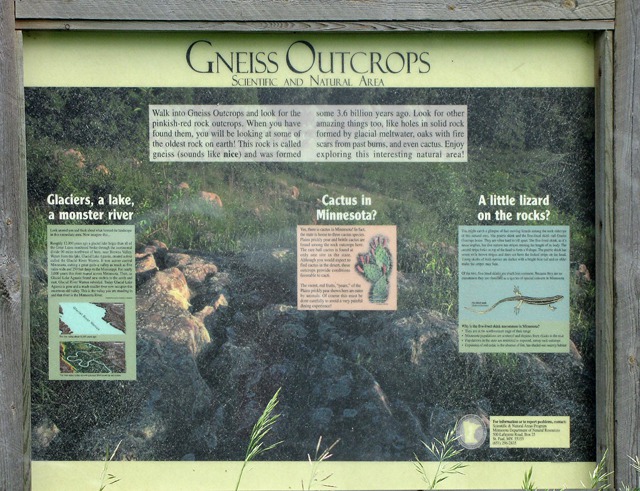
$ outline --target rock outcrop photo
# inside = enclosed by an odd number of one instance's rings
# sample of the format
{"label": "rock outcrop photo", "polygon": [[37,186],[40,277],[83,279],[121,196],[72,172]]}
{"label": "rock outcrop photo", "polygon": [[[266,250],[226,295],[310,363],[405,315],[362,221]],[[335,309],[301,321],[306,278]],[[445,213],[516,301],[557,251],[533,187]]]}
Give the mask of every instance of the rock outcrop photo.
{"label": "rock outcrop photo", "polygon": [[[474,449],[463,449],[456,459],[468,461],[586,462],[595,460],[595,290],[593,206],[593,89],[567,89],[289,89],[35,88],[26,90],[30,209],[33,460],[104,460],[105,449],[119,448],[115,459],[143,461],[243,461],[253,427],[276,392],[278,417],[264,445],[282,442],[259,457],[264,460],[306,461],[322,436],[336,461],[392,461],[433,460],[424,445],[443,438],[465,415],[473,415],[486,430],[495,416],[563,416],[571,420],[568,448],[497,448],[485,443]],[[384,104],[459,104],[469,108],[469,162],[437,163],[378,163],[149,162],[149,104],[348,104],[373,102]],[[458,310],[458,227],[462,225],[536,225],[478,218],[479,196],[497,192],[550,197],[544,225],[570,227],[566,307],[569,312],[569,348],[562,353],[460,352]],[[60,367],[59,353],[49,347],[47,225],[64,223],[49,213],[73,208],[46,204],[51,193],[99,199],[110,194],[130,198],[132,217],[124,220],[74,220],[74,224],[135,226],[135,324],[119,315],[117,335],[135,336],[135,380],[53,380],[49,378],[50,356]],[[368,197],[376,211],[375,224],[397,227],[397,252],[365,274],[374,256],[362,251],[351,267],[371,289],[393,267],[397,310],[303,310],[298,308],[296,226],[325,224],[318,216],[324,195]],[[477,297],[514,300],[496,310],[511,309],[525,297],[490,290]],[[539,297],[528,297],[521,312],[549,307]],[[74,337],[55,319],[55,336]],[[386,290],[369,294],[377,303],[386,300]],[[473,314],[483,318],[494,299]]]}

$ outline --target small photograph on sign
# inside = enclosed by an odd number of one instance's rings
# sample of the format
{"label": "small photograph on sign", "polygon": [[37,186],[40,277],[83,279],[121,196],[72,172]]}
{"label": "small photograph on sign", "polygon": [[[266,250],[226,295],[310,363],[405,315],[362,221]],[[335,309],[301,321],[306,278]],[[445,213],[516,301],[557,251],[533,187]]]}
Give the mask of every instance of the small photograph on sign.
{"label": "small photograph on sign", "polygon": [[62,374],[99,374],[124,373],[126,369],[125,343],[121,342],[100,342],[82,341],[80,342],[64,342],[60,343],[60,370]]}

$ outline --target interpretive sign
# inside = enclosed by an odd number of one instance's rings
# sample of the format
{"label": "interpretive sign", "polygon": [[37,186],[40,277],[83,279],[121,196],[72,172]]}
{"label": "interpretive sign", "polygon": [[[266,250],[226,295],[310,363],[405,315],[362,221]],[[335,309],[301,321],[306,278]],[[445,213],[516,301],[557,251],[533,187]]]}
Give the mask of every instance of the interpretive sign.
{"label": "interpretive sign", "polygon": [[[569,227],[565,226],[461,226],[459,232],[459,246],[460,350],[464,352],[568,352],[570,343],[569,302],[570,296]],[[547,210],[540,216],[547,216],[551,211]]]}
{"label": "interpretive sign", "polygon": [[297,240],[297,263],[298,308],[304,310],[397,310],[397,267],[395,263],[397,252],[395,226],[370,226],[364,227],[315,225],[317,226],[299,226]]}
{"label": "interpretive sign", "polygon": [[[125,34],[63,32],[33,34],[25,39],[25,83],[32,283],[33,489],[66,489],[104,479],[104,461],[122,489],[320,489],[423,489],[443,477],[438,487],[453,489],[514,489],[532,468],[539,487],[577,487],[588,480],[595,461],[594,43],[590,33],[472,34],[395,33],[377,34]],[[251,463],[252,427],[271,420],[256,461]],[[428,449],[433,443],[454,449],[454,461],[438,466]]]}
{"label": "interpretive sign", "polygon": [[49,375],[51,379],[74,378],[107,378],[135,379],[135,285],[134,262],[134,227],[130,225],[48,225],[47,260],[48,270],[49,338],[50,351],[49,362]]}

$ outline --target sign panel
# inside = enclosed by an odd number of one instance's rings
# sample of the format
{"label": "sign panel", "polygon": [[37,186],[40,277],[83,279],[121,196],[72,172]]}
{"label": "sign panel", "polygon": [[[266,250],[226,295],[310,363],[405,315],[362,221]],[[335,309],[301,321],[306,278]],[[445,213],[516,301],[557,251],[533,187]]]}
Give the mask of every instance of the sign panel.
{"label": "sign panel", "polygon": [[[539,487],[578,487],[587,482],[595,461],[594,109],[593,38],[586,33],[453,34],[431,33],[340,34],[78,33],[25,34],[25,76],[32,291],[33,489],[67,489],[82,484],[137,489],[423,489],[436,482],[441,489],[517,489],[530,468]],[[436,448],[451,450],[451,461],[438,462]],[[251,429],[261,422],[268,431],[257,440]]]}

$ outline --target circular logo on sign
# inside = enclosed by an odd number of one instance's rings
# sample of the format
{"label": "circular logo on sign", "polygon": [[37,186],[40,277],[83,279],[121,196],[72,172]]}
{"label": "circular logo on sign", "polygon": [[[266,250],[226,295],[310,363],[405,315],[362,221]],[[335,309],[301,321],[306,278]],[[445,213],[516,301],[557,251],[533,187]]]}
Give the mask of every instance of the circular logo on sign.
{"label": "circular logo on sign", "polygon": [[458,422],[456,432],[457,440],[461,446],[467,449],[476,449],[482,446],[486,439],[487,433],[487,428],[485,423],[478,415],[470,414],[462,417]]}

